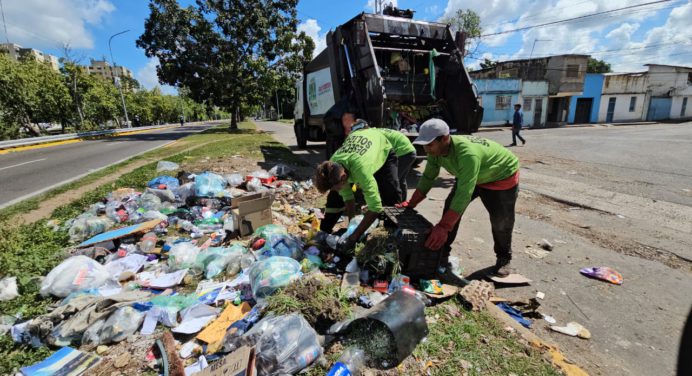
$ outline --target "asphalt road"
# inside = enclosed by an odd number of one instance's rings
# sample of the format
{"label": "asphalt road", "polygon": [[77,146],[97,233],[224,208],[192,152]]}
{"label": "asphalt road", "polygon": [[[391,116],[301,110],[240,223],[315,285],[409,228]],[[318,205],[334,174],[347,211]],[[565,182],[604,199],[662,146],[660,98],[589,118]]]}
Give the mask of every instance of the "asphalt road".
{"label": "asphalt road", "polygon": [[178,127],[155,131],[46,147],[5,154],[0,156],[0,207],[7,206],[66,183],[95,171],[127,159],[131,157],[162,146],[186,136],[205,130],[212,125],[203,125]]}

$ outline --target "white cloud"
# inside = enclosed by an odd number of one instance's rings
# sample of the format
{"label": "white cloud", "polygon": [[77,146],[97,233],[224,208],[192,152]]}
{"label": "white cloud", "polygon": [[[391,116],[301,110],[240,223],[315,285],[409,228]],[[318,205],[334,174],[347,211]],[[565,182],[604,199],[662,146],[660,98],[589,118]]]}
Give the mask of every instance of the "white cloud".
{"label": "white cloud", "polygon": [[148,89],[152,89],[156,87],[160,87],[162,93],[174,95],[178,92],[175,87],[168,85],[160,85],[156,71],[156,69],[159,64],[158,58],[150,58],[145,66],[138,70],[135,75],[136,78],[142,86]]}
{"label": "white cloud", "polygon": [[65,43],[69,43],[72,48],[93,48],[94,44],[92,36],[87,30],[87,25],[99,25],[106,16],[115,10],[115,6],[108,0],[24,0],[20,1],[7,1],[3,2],[8,32],[8,39],[12,42],[28,47],[37,48],[58,48]]}
{"label": "white cloud", "polygon": [[[688,65],[692,54],[683,54],[692,51],[692,30],[689,26],[689,21],[692,17],[692,3],[688,1],[683,3],[659,4],[591,17],[566,23],[529,29],[517,32],[484,37],[476,55],[482,58],[484,52],[502,51],[491,55],[497,58],[504,53],[509,53],[509,59],[528,58],[535,43],[533,57],[570,53],[587,53],[611,63],[615,71],[642,70],[642,64],[646,62]],[[641,0],[516,0],[511,2],[496,0],[449,0],[442,17],[453,15],[459,9],[472,9],[479,14],[484,35],[570,18],[641,4]],[[657,15],[666,15],[670,13],[664,25],[651,27]],[[666,46],[656,47],[658,43]]]}
{"label": "white cloud", "polygon": [[300,24],[299,24],[297,28],[298,32],[304,32],[312,39],[315,44],[315,49],[313,53],[313,57],[320,53],[320,52],[326,48],[326,33],[320,34],[321,28],[315,19],[308,19]]}

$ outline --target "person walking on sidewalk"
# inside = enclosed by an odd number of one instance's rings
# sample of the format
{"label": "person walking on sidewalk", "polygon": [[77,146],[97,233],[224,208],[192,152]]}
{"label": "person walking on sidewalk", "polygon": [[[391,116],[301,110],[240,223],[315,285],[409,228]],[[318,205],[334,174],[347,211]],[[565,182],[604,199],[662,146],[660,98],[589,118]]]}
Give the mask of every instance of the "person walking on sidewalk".
{"label": "person walking on sidewalk", "polygon": [[317,168],[314,179],[314,183],[319,192],[338,191],[345,203],[345,213],[351,219],[355,214],[355,201],[352,185],[357,184],[362,190],[367,207],[367,211],[363,219],[352,235],[338,245],[339,251],[347,251],[353,248],[356,242],[377,218],[384,206],[393,206],[401,202],[401,197],[397,169],[397,158],[389,142],[384,135],[375,129],[368,128],[349,134],[343,144],[332,156],[330,160],[322,162]]}
{"label": "person walking on sidewalk", "polygon": [[520,134],[521,129],[522,131],[523,123],[523,111],[521,111],[521,104],[515,104],[514,107],[515,111],[513,115],[512,136],[512,144],[509,146],[517,146],[516,137],[520,139],[523,145],[527,142]]}
{"label": "person walking on sidewalk", "polygon": [[442,167],[456,178],[455,184],[445,202],[442,218],[432,229],[425,242],[425,247],[434,250],[444,249],[448,253],[458,231],[461,217],[472,200],[479,196],[489,214],[494,242],[494,249],[497,260],[493,272],[500,277],[510,275],[510,263],[512,256],[511,242],[515,216],[515,205],[518,194],[519,168],[519,159],[507,149],[494,141],[474,136],[450,135],[448,125],[440,119],[430,119],[422,124],[418,136],[413,143],[423,145],[428,156],[426,167],[411,199],[400,206],[414,208],[421,202],[432,187]]}

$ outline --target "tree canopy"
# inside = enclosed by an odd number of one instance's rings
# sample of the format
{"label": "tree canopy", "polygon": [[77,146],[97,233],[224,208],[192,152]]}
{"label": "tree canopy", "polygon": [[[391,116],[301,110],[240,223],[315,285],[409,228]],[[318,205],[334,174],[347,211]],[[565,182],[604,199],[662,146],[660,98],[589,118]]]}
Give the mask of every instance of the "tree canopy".
{"label": "tree canopy", "polygon": [[482,32],[480,16],[474,11],[470,9],[462,10],[464,9],[458,9],[455,14],[442,20],[443,23],[449,24],[453,32],[461,31],[466,33],[465,49],[464,54],[466,57],[470,52],[470,47],[475,43],[477,49],[478,43],[478,39],[481,35]]}
{"label": "tree canopy", "polygon": [[[196,0],[195,4],[184,8],[175,0],[152,0],[149,6],[151,12],[145,23],[145,31],[137,41],[137,45],[145,50],[146,56],[158,58],[160,65],[156,68],[160,82],[188,89],[191,99],[224,108],[237,115],[241,109],[260,102],[278,88],[290,87],[297,74],[302,70],[302,63],[311,59],[315,43],[303,32],[297,33],[297,0]],[[231,128],[237,128],[237,117],[233,116]]]}
{"label": "tree canopy", "polygon": [[587,65],[587,73],[608,73],[612,72],[611,65],[603,60],[601,60],[589,57]]}

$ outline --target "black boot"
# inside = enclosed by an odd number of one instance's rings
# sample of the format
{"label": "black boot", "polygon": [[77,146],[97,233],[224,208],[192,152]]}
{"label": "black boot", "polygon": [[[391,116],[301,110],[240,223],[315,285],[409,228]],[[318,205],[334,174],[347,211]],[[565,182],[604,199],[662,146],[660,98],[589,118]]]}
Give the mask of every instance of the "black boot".
{"label": "black boot", "polygon": [[493,270],[495,275],[499,277],[505,277],[512,273],[511,263],[511,259],[507,258],[498,258],[495,265],[494,270]]}

